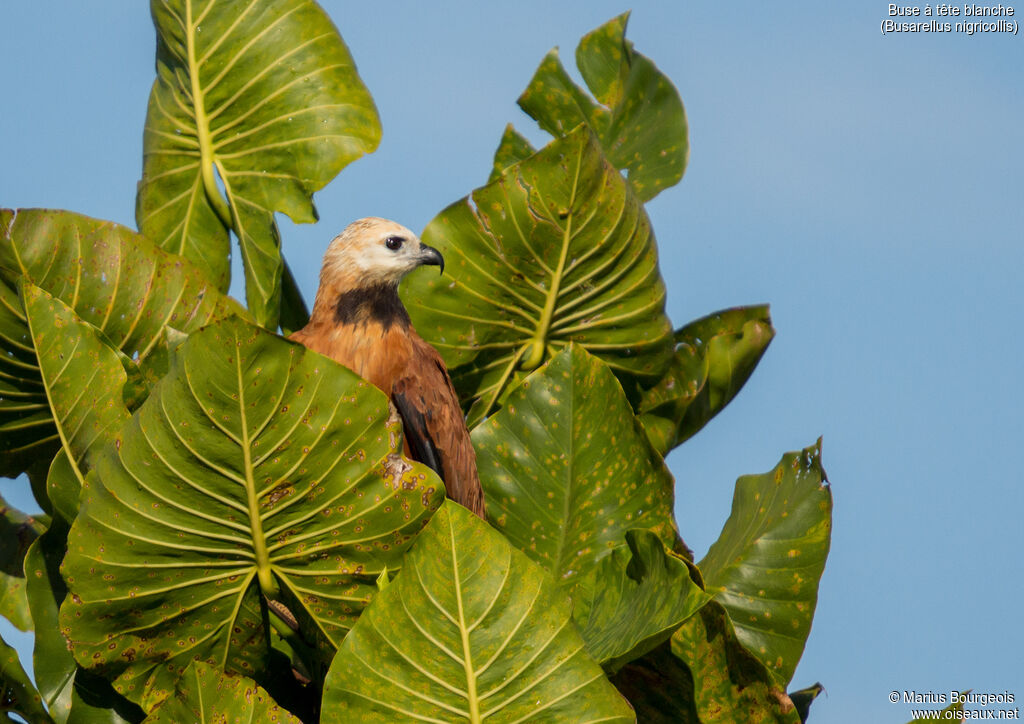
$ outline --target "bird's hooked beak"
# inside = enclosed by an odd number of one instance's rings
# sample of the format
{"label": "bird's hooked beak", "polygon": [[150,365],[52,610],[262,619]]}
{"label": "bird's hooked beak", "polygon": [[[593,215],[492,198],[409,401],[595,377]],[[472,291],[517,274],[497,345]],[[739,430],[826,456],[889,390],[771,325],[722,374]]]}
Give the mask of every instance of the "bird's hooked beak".
{"label": "bird's hooked beak", "polygon": [[420,247],[419,262],[422,265],[435,265],[440,267],[440,273],[443,274],[444,268],[444,259],[441,253],[436,249],[430,246],[421,243]]}

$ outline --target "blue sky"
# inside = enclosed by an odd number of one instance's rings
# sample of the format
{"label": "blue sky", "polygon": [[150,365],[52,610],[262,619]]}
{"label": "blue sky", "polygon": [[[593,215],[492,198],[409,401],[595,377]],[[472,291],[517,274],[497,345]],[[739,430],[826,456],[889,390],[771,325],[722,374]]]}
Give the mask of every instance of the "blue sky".
{"label": "blue sky", "polygon": [[[509,120],[541,144],[545,139],[514,103],[546,51],[558,44],[568,66],[579,36],[632,6],[628,37],[678,85],[691,127],[691,161],[683,182],[648,204],[669,292],[668,311],[676,326],[723,307],[769,301],[778,335],[742,394],[700,434],[671,455],[680,528],[699,558],[714,541],[728,515],[735,477],[772,468],[782,454],[824,437],[823,459],[835,496],[835,528],[815,622],[794,687],[821,681],[827,689],[811,711],[813,722],[907,721],[910,707],[887,702],[890,690],[1010,692],[1024,698],[1023,635],[1017,620],[1024,595],[1021,467],[1024,397],[1021,381],[1024,248],[1024,38],[989,34],[880,35],[886,2],[838,5],[686,2],[421,2],[323,3],[339,27],[380,110],[384,129],[380,151],[355,163],[316,197],[321,223],[300,227],[282,219],[285,251],[308,299],[313,297],[321,254],[330,238],[355,217],[381,214],[419,230],[443,207],[485,182],[501,131]],[[6,3],[0,64],[6,72],[0,109],[0,205],[64,208],[134,226],[134,194],[141,167],[141,132],[153,69],[154,36],[145,2]],[[12,482],[3,495],[21,501]]]}

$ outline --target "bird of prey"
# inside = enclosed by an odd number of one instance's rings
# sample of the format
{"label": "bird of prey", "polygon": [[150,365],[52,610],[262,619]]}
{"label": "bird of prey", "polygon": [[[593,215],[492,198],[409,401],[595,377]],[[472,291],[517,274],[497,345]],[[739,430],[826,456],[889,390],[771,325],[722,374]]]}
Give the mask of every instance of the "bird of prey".
{"label": "bird of prey", "polygon": [[439,251],[421,242],[408,228],[382,218],[364,218],[350,224],[330,243],[324,257],[318,289],[309,323],[289,338],[344,365],[381,389],[389,398],[403,421],[407,456],[430,466],[444,481],[448,496],[484,518],[484,501],[471,440],[446,367],[437,351],[417,334],[397,293],[399,281],[408,273],[422,265],[437,265],[443,274],[444,260]]}

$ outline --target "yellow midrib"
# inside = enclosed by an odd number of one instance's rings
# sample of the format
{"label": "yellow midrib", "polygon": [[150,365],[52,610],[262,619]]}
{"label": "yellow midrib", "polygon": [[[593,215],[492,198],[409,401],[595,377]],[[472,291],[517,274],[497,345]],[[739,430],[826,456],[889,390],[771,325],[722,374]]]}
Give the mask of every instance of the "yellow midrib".
{"label": "yellow midrib", "polygon": [[259,502],[257,498],[248,428],[247,424],[244,391],[245,386],[241,369],[241,356],[236,346],[235,354],[236,370],[238,382],[240,421],[241,428],[240,433],[248,511],[255,560],[260,588],[264,595],[272,599],[276,598],[280,593],[277,583],[274,579],[259,509]]}
{"label": "yellow midrib", "polygon": [[521,365],[521,369],[529,371],[539,366],[543,360],[547,341],[564,274],[570,244],[572,240],[573,210],[575,204],[583,153],[581,148],[578,157],[568,208],[558,264],[552,275],[551,284],[537,330],[528,344],[528,351]]}
{"label": "yellow midrib", "polygon": [[479,709],[479,700],[477,690],[476,674],[473,668],[469,637],[469,630],[465,620],[455,540],[455,532],[450,519],[449,519],[454,585],[457,605],[459,626],[463,650],[463,661],[467,684],[467,700],[469,707],[469,719],[472,724],[480,724],[482,720]]}
{"label": "yellow midrib", "polygon": [[192,18],[192,0],[186,0],[186,14],[185,31],[188,61],[188,70],[190,81],[197,137],[200,149],[200,166],[205,194],[211,205],[225,227],[232,228],[232,217],[229,207],[220,193],[214,174],[214,154],[211,134],[200,81],[199,64],[196,58],[195,30]]}

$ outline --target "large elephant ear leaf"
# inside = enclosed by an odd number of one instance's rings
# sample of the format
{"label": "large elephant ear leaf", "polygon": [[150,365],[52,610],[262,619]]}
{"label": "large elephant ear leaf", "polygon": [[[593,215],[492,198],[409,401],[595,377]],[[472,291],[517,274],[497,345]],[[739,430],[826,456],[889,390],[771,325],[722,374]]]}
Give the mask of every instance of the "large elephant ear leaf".
{"label": "large elephant ear leaf", "polygon": [[659,272],[654,236],[643,207],[620,174],[606,162],[592,133],[582,126],[531,157],[505,170],[500,178],[446,209],[425,228],[423,241],[442,250],[448,262],[444,279],[426,275],[412,277],[402,292],[418,331],[444,355],[463,404],[470,410],[470,426],[492,413],[511,383],[574,341],[602,359],[620,376],[654,383],[665,373],[672,354],[671,326],[664,312],[665,288]]}
{"label": "large elephant ear leaf", "polygon": [[284,212],[297,223],[317,220],[311,196],[351,162],[376,148],[381,134],[375,107],[339,34],[324,11],[313,0],[254,0],[243,5],[225,0],[152,0],[151,7],[158,38],[156,79],[150,97],[144,140],[144,166],[137,199],[137,220],[140,230],[164,248],[202,265],[221,291],[227,291],[230,274],[230,231],[238,237],[244,265],[248,306],[260,324],[275,329],[280,311],[283,263],[274,212]]}
{"label": "large elephant ear leaf", "polygon": [[625,171],[639,199],[647,201],[682,178],[688,159],[688,126],[682,102],[673,84],[648,58],[635,51],[625,35],[628,16],[626,12],[582,37],[576,52],[577,65],[594,99],[572,81],[561,62],[556,48],[549,52],[518,101],[523,110],[536,120],[542,128],[557,137],[566,135],[581,122],[587,124],[598,137],[605,154],[615,167]]}
{"label": "large elephant ear leaf", "polygon": [[33,210],[0,210],[0,345],[5,353],[0,355],[0,474],[13,477],[40,461],[49,461],[60,444],[36,352],[18,290],[23,278],[68,307],[80,321],[94,327],[106,342],[127,357],[146,365],[163,346],[168,326],[189,333],[217,318],[245,311],[233,300],[216,291],[198,268],[183,259],[164,252],[143,237],[122,226],[63,211]]}
{"label": "large elephant ear leaf", "polygon": [[832,496],[821,463],[820,439],[817,444],[801,451],[786,454],[774,470],[764,474],[743,476],[737,482],[731,513],[719,537],[699,564],[708,590],[730,615],[738,641],[763,663],[781,687],[789,684],[809,634],[817,600],[817,592],[830,544]]}
{"label": "large elephant ear leaf", "polygon": [[728,404],[740,391],[762,357],[775,334],[766,304],[720,311],[691,322],[675,332],[675,354],[669,370],[658,384],[642,392],[637,412],[653,445],[663,455],[693,436]]}
{"label": "large elephant ear leaf", "polygon": [[233,317],[192,334],[173,355],[171,369],[123,429],[120,446],[108,445],[85,480],[79,513],[68,536],[68,553],[62,568],[69,590],[59,619],[78,663],[113,681],[117,690],[137,703],[150,695],[146,691],[166,691],[191,660],[200,659],[266,683],[270,637],[268,610],[287,610],[312,658],[308,666],[325,666],[376,588],[375,577],[384,569],[399,569],[403,552],[443,498],[443,484],[427,467],[401,459],[402,438],[382,392],[330,360]]}
{"label": "large elephant ear leaf", "polygon": [[276,704],[267,692],[250,679],[236,674],[225,673],[216,667],[196,660],[185,670],[175,687],[174,693],[155,706],[145,722],[149,724],[179,724],[183,722],[250,722],[292,724],[301,724],[300,720]]}
{"label": "large elephant ear leaf", "polygon": [[381,592],[347,636],[327,675],[322,718],[324,722],[464,721],[475,722],[635,722],[631,709],[610,685],[599,666],[589,655],[571,620],[569,602],[548,575],[498,533],[457,504],[447,502],[424,529],[396,579]]}
{"label": "large elephant ear leaf", "polygon": [[650,447],[616,379],[607,366],[579,346],[571,345],[512,391],[504,407],[472,431],[489,519],[512,543],[547,570],[568,590],[590,566],[624,543],[627,529],[648,528],[668,547],[674,547],[677,535],[673,517],[673,480],[661,457]]}

